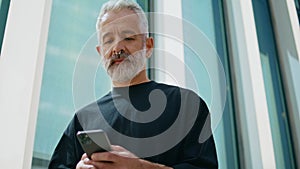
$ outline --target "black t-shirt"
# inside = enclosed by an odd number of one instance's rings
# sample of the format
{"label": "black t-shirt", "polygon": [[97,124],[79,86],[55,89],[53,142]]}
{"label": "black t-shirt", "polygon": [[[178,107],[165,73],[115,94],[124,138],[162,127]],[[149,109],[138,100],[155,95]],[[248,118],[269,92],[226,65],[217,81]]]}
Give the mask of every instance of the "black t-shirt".
{"label": "black t-shirt", "polygon": [[[138,156],[149,161],[166,165],[178,169],[218,168],[217,158],[214,140],[210,128],[210,118],[208,109],[204,101],[196,94],[190,90],[189,90],[152,81],[128,87],[113,88],[113,90],[103,97],[79,110],[72,119],[59,142],[50,161],[49,168],[75,168],[81,157],[84,152],[81,147],[76,137],[77,131],[85,130],[102,129],[106,132],[110,140],[111,144],[122,146]],[[204,138],[204,142],[199,140],[200,137]]]}

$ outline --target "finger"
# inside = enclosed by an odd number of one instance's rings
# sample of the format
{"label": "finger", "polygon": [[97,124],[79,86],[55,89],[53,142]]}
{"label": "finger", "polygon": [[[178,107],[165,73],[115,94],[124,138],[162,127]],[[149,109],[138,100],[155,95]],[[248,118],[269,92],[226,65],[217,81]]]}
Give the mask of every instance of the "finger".
{"label": "finger", "polygon": [[82,160],[84,164],[89,165],[93,164],[92,163],[91,161],[93,161],[88,158],[86,158]]}
{"label": "finger", "polygon": [[104,162],[117,162],[119,157],[118,155],[110,152],[103,152],[99,153],[93,153],[91,157],[91,158],[93,161]]}
{"label": "finger", "polygon": [[76,169],[96,169],[96,167],[93,167],[95,166],[89,164],[85,164],[83,160],[82,160],[76,165]]}
{"label": "finger", "polygon": [[115,164],[117,163],[109,162],[100,162],[92,161],[92,164],[95,168],[100,169],[105,169],[103,168],[108,169],[116,168]]}
{"label": "finger", "polygon": [[81,158],[81,160],[85,160],[83,159],[88,158],[86,153],[84,153]]}
{"label": "finger", "polygon": [[113,151],[110,152],[124,157],[134,158],[138,158],[138,157],[126,149],[118,145],[112,145],[111,147]]}
{"label": "finger", "polygon": [[114,151],[129,151],[127,150],[121,146],[117,145],[111,145],[111,149]]}
{"label": "finger", "polygon": [[116,154],[116,155],[128,158],[138,158],[138,157],[131,153],[126,151],[127,152],[123,151],[119,152],[121,151],[113,151],[110,153]]}

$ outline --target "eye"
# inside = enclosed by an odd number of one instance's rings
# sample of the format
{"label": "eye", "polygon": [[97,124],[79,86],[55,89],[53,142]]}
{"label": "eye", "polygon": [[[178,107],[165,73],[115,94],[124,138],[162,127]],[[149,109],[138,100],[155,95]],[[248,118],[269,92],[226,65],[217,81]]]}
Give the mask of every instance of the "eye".
{"label": "eye", "polygon": [[131,41],[136,39],[132,37],[128,37],[123,39],[126,41]]}
{"label": "eye", "polygon": [[114,39],[112,38],[107,38],[109,37],[103,39],[103,44],[110,44],[114,42]]}
{"label": "eye", "polygon": [[105,44],[110,44],[114,41],[111,39],[107,39],[109,40],[105,40],[104,43]]}

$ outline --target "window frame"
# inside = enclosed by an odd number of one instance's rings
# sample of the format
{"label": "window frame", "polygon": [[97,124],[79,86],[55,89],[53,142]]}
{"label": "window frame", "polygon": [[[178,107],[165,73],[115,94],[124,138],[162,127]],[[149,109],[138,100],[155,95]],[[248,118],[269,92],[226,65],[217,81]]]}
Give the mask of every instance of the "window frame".
{"label": "window frame", "polygon": [[10,0],[1,0],[0,3],[0,57],[1,55],[1,54],[3,42],[5,31],[7,19],[8,13],[9,12]]}

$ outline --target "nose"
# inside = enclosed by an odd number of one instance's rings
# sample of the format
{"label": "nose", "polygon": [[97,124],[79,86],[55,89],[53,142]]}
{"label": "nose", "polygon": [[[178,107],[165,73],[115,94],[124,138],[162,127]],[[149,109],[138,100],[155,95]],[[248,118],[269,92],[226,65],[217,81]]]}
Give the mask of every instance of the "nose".
{"label": "nose", "polygon": [[113,54],[117,54],[118,53],[126,51],[125,50],[125,45],[123,41],[122,40],[118,40],[114,45],[112,49]]}
{"label": "nose", "polygon": [[114,60],[115,59],[120,59],[121,55],[122,57],[125,52],[122,48],[119,52],[114,52],[112,56]]}

